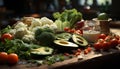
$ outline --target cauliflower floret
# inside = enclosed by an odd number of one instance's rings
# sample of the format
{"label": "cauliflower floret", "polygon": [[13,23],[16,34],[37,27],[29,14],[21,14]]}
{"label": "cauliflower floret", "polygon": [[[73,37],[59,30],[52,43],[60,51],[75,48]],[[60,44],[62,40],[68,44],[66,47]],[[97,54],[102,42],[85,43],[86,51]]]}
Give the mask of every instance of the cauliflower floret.
{"label": "cauliflower floret", "polygon": [[38,28],[38,26],[41,27],[42,26],[42,22],[41,24],[40,19],[37,18],[33,20],[29,28],[29,30],[31,30],[37,26]]}
{"label": "cauliflower floret", "polygon": [[53,21],[46,17],[42,17],[40,20],[42,23],[42,25],[49,24],[49,25],[53,24]]}
{"label": "cauliflower floret", "polygon": [[31,31],[34,32],[38,29],[42,28],[39,26],[37,26],[33,28],[32,27]]}
{"label": "cauliflower floret", "polygon": [[43,25],[41,28],[44,28],[42,29],[46,28],[50,28],[50,25],[48,24]]}
{"label": "cauliflower floret", "polygon": [[34,35],[34,32],[29,30],[27,30],[27,34],[25,35],[30,35],[28,34],[33,35]]}
{"label": "cauliflower floret", "polygon": [[32,42],[36,41],[34,37],[34,35],[30,34],[26,35],[24,35],[22,39],[24,42],[29,42],[27,43]]}
{"label": "cauliflower floret", "polygon": [[34,18],[31,24],[31,26],[35,27],[36,26],[42,26],[42,22],[41,24],[40,19],[36,18],[35,20]]}
{"label": "cauliflower floret", "polygon": [[57,29],[57,25],[54,23],[50,25],[50,29],[55,30]]}
{"label": "cauliflower floret", "polygon": [[23,23],[28,24],[26,25],[30,26],[32,21],[33,21],[34,17],[23,17],[22,19]]}
{"label": "cauliflower floret", "polygon": [[27,28],[21,28],[17,29],[15,34],[15,38],[19,38],[20,39],[25,35],[29,32],[28,31]]}
{"label": "cauliflower floret", "polygon": [[10,34],[15,35],[16,31],[16,29],[11,29],[9,32]]}
{"label": "cauliflower floret", "polygon": [[15,26],[14,28],[17,29],[22,28],[20,27],[25,28],[27,27],[27,25],[20,21],[18,21]]}

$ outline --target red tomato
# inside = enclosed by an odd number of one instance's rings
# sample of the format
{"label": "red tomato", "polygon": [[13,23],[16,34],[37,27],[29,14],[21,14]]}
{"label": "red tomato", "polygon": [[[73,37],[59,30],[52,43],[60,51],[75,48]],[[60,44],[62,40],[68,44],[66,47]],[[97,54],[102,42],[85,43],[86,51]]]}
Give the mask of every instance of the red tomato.
{"label": "red tomato", "polygon": [[98,42],[102,43],[106,40],[103,39],[98,39]]}
{"label": "red tomato", "polygon": [[77,49],[77,52],[81,52],[81,49]]}
{"label": "red tomato", "polygon": [[105,39],[106,38],[106,34],[103,34],[103,33],[99,35],[98,38],[101,39]]}
{"label": "red tomato", "polygon": [[84,54],[88,54],[89,52],[86,48],[84,51]]}
{"label": "red tomato", "polygon": [[67,31],[71,29],[68,27],[66,27],[65,26],[64,31]]}
{"label": "red tomato", "polygon": [[93,43],[95,44],[93,45],[96,50],[98,50],[102,49],[102,43],[98,42],[97,43]]}
{"label": "red tomato", "polygon": [[110,40],[111,46],[112,47],[114,47],[118,45],[118,40],[115,38],[114,38]]}
{"label": "red tomato", "polygon": [[17,54],[13,53],[12,53],[8,55],[8,63],[12,65],[12,64],[16,64],[17,63],[19,59]]}
{"label": "red tomato", "polygon": [[87,48],[88,52],[91,52],[92,48],[91,50],[91,47],[89,47]]}
{"label": "red tomato", "polygon": [[110,42],[108,42],[104,41],[102,45],[102,49],[104,50],[108,50],[110,47]]}
{"label": "red tomato", "polygon": [[108,35],[105,39],[105,41],[110,41],[113,37]]}
{"label": "red tomato", "polygon": [[74,33],[75,31],[75,29],[71,29],[70,32],[70,33]]}
{"label": "red tomato", "polygon": [[2,64],[7,62],[8,56],[9,55],[5,52],[0,52],[0,63],[2,63]]}
{"label": "red tomato", "polygon": [[9,40],[13,39],[13,36],[11,34],[7,33],[6,33],[1,36],[1,40],[4,41],[5,39],[9,39]]}

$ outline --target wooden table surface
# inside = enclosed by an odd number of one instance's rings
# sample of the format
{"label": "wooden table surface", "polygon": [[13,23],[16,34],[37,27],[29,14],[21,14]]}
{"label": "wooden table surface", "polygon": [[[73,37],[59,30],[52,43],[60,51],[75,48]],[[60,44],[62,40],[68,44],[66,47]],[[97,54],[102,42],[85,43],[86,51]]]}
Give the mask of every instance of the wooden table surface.
{"label": "wooden table surface", "polygon": [[120,35],[120,27],[118,28],[110,28],[111,32],[116,33],[114,34]]}
{"label": "wooden table surface", "polygon": [[[69,60],[66,60],[62,62],[58,62],[52,65],[48,66],[49,65],[44,65],[37,67],[29,67],[25,65],[19,64],[12,66],[4,65],[0,65],[0,69],[67,69],[65,68],[72,69],[80,69],[78,68],[85,69],[90,69],[91,66],[92,69],[96,69],[96,68],[99,64],[99,67],[101,63],[101,65],[105,63],[102,62],[108,62],[108,61],[116,64],[116,63],[120,62],[120,59],[118,62],[118,60],[120,57],[120,52],[114,52],[118,54],[117,55],[113,53],[108,54],[110,55],[105,56],[100,56],[106,59],[102,59],[98,57],[99,58],[94,58],[98,60],[88,60],[90,59],[83,61],[79,61],[77,57],[76,59],[76,57]],[[110,28],[111,32],[115,33],[116,34],[120,35],[120,28]],[[94,64],[94,68],[92,67]],[[109,56],[109,58],[107,57]]]}

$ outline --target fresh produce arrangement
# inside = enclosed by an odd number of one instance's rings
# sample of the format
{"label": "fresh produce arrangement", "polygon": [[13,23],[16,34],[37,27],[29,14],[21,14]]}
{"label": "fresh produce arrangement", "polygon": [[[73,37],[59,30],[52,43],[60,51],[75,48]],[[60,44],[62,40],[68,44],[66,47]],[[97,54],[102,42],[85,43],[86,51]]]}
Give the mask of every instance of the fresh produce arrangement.
{"label": "fresh produce arrangement", "polygon": [[[82,14],[75,9],[70,9],[72,10],[65,10],[65,11],[61,13],[57,12],[53,14],[53,15],[56,20],[54,21],[46,17],[37,18],[31,17],[23,17],[12,26],[8,26],[0,31],[0,64],[16,64],[20,61],[24,60],[28,63],[36,63],[40,65],[43,64],[52,64],[56,62],[63,61],[67,59],[69,59],[73,57],[77,57],[82,54],[86,55],[92,51],[95,51],[108,50],[112,48],[116,48],[120,43],[120,36],[113,34],[106,35],[101,33],[98,37],[98,41],[97,39],[96,42],[92,43],[89,43],[83,36],[83,31],[82,29],[85,25],[85,21],[82,21]],[[89,29],[88,27],[85,29]],[[104,16],[99,17],[100,18]]]}

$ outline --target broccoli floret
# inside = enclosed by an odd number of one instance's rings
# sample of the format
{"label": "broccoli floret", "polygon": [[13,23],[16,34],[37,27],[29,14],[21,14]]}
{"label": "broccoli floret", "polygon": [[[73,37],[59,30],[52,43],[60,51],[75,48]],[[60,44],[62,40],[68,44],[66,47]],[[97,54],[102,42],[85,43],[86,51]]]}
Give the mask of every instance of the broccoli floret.
{"label": "broccoli floret", "polygon": [[43,31],[43,29],[42,28],[38,28],[35,32],[35,38],[36,40],[38,35],[39,36]]}
{"label": "broccoli floret", "polygon": [[48,32],[54,33],[54,31],[52,29],[48,28],[44,28],[43,31]]}
{"label": "broccoli floret", "polygon": [[54,43],[53,42],[55,39],[54,34],[50,32],[42,32],[41,34],[36,36],[36,40],[38,40],[42,46],[43,45],[52,46],[50,45]]}
{"label": "broccoli floret", "polygon": [[54,31],[49,28],[38,28],[35,32],[35,39],[39,39],[38,38],[37,36],[41,35],[42,32],[47,32],[54,33]]}

